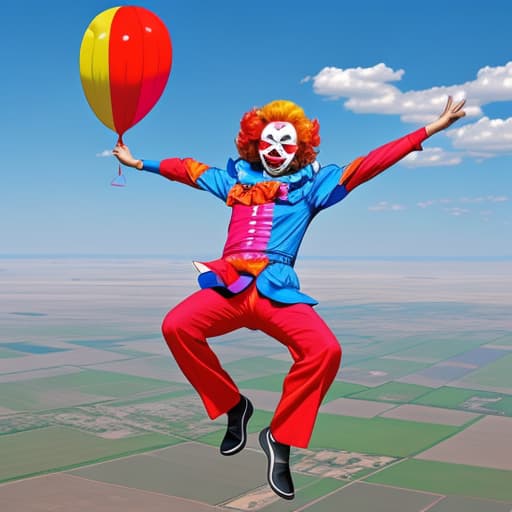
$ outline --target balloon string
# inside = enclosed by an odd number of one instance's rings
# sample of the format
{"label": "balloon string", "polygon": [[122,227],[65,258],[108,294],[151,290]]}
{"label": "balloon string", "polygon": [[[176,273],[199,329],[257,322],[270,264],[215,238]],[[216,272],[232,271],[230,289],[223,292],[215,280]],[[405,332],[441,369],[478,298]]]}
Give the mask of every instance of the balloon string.
{"label": "balloon string", "polygon": [[[122,139],[122,135],[119,135],[118,138],[117,145],[123,146],[124,144]],[[120,176],[122,175],[122,171],[121,164],[119,164],[118,167],[118,176]]]}

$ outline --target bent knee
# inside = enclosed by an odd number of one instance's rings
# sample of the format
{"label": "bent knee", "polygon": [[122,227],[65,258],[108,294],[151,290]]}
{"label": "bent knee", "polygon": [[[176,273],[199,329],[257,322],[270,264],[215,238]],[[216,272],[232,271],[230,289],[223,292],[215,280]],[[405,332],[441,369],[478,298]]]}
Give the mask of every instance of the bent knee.
{"label": "bent knee", "polygon": [[313,350],[308,355],[308,357],[316,358],[324,360],[328,360],[332,364],[339,364],[341,361],[342,353],[342,349],[338,341],[335,337],[319,338],[314,346]]}
{"label": "bent knee", "polygon": [[337,362],[337,364],[340,364],[342,356],[342,350],[341,346],[335,338],[333,341],[326,345],[325,352],[325,357],[329,358],[333,363]]}
{"label": "bent knee", "polygon": [[162,321],[161,330],[164,337],[168,342],[175,339],[179,337],[179,332],[183,330],[183,328],[186,324],[184,320],[181,315],[177,314],[174,310],[170,310],[167,314]]}

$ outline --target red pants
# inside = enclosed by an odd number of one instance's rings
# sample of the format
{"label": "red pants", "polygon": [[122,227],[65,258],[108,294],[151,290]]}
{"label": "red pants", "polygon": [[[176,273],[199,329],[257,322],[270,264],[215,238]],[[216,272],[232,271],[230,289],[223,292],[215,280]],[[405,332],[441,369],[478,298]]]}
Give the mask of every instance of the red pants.
{"label": "red pants", "polygon": [[227,299],[212,289],[200,290],[186,299],[169,312],[163,322],[162,331],[168,345],[183,373],[198,392],[211,420],[225,413],[239,402],[240,394],[236,385],[224,369],[206,341],[207,338],[221,335],[243,327],[260,330],[287,346],[294,362],[283,384],[283,393],[270,425],[272,434],[279,442],[296,447],[307,448],[321,402],[337,373],[341,359],[341,347],[331,330],[309,304],[282,305],[259,295],[254,284],[243,292]]}

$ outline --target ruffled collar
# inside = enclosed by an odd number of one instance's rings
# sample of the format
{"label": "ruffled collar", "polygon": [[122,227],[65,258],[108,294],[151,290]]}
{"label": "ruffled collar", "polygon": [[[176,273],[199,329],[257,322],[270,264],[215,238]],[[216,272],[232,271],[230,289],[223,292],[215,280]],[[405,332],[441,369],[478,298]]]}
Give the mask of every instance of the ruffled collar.
{"label": "ruffled collar", "polygon": [[277,181],[288,185],[288,191],[291,192],[302,187],[307,183],[313,181],[315,174],[315,168],[314,164],[310,164],[292,174],[278,177],[271,176],[264,171],[253,169],[249,162],[240,159],[236,161],[232,160],[228,161],[228,171],[232,176],[236,178],[238,182],[244,185],[254,185],[263,181]]}

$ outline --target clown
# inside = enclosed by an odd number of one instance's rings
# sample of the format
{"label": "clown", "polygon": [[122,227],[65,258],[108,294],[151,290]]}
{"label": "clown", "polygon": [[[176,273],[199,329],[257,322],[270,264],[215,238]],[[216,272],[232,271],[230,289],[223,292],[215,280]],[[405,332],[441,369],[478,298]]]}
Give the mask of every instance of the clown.
{"label": "clown", "polygon": [[134,159],[127,146],[117,146],[112,152],[124,165],[159,174],[169,179],[212,193],[233,209],[222,257],[212,262],[193,262],[199,271],[199,290],[172,309],[163,320],[163,335],[180,368],[199,394],[211,420],[227,413],[227,430],[220,448],[222,454],[228,456],[240,452],[246,443],[248,422],[254,410],[249,398],[241,395],[235,383],[222,367],[206,340],[243,327],[260,330],[287,346],[294,362],[283,384],[282,396],[269,426],[261,431],[259,441],[268,459],[267,479],[274,492],[286,500],[295,497],[289,465],[290,446],[307,448],[320,405],[339,369],[342,351],[336,337],[313,308],[317,301],[300,291],[298,279],[293,268],[301,241],[312,219],[322,210],[339,202],[359,185],[375,176],[421,146],[427,137],[449,126],[464,115],[464,100],[454,105],[450,96],[442,115],[431,124],[377,149],[343,167],[335,165],[319,166],[315,149],[320,142],[318,121],[308,119],[300,107],[289,101],[278,100],[247,112],[242,118],[236,143],[240,159],[228,162],[226,170],[208,166],[191,158],[156,161]]}

